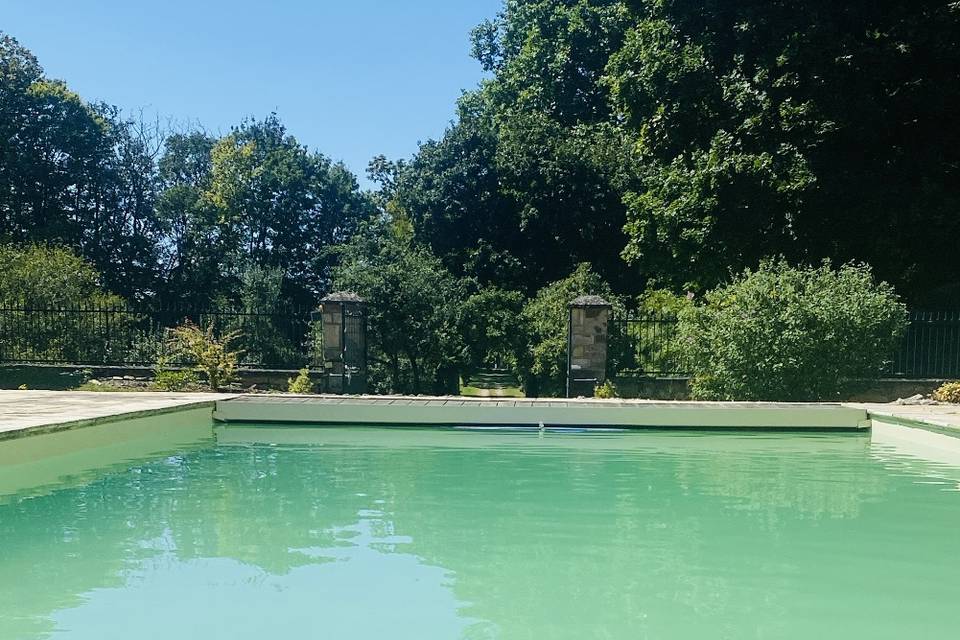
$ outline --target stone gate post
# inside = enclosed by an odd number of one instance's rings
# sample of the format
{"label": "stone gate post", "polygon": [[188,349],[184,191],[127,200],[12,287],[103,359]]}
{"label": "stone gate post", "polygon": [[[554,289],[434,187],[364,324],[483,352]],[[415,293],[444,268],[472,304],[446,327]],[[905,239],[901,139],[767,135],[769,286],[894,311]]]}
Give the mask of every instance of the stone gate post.
{"label": "stone gate post", "polygon": [[364,301],[357,294],[350,292],[334,292],[322,298],[318,319],[322,321],[322,361],[324,385],[324,392],[342,394],[361,394],[367,391],[367,342],[366,337],[367,321]]}
{"label": "stone gate post", "polygon": [[608,343],[608,324],[612,305],[602,298],[594,295],[587,295],[576,298],[568,306],[569,313],[568,321],[567,375],[566,397],[584,396],[593,397],[595,386],[604,382],[606,378]]}

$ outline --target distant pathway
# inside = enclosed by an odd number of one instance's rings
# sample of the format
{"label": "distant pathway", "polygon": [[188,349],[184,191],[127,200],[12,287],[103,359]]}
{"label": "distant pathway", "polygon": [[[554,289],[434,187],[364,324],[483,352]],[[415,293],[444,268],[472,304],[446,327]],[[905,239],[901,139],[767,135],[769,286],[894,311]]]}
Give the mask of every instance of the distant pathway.
{"label": "distant pathway", "polygon": [[484,371],[474,375],[464,383],[471,388],[470,396],[475,397],[501,398],[512,397],[524,397],[519,388],[519,383],[515,376],[509,373],[496,371]]}

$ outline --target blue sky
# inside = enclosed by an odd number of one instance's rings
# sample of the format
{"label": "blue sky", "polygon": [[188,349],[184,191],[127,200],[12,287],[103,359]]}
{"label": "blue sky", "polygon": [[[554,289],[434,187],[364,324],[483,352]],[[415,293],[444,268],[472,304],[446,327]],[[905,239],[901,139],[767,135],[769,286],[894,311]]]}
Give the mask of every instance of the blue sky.
{"label": "blue sky", "polygon": [[37,0],[0,0],[0,27],[34,52],[50,77],[62,79],[87,100],[104,100],[130,113],[141,108],[179,122],[196,122],[212,133],[224,132],[246,116],[262,117],[274,110],[300,142],[346,163],[366,185],[363,174],[368,160],[380,152],[392,158],[411,156],[420,141],[439,137],[453,116],[455,103],[462,90],[474,87],[483,75],[479,64],[469,56],[469,29],[498,12],[502,0],[281,0],[257,2],[242,0],[165,0],[161,2]]}

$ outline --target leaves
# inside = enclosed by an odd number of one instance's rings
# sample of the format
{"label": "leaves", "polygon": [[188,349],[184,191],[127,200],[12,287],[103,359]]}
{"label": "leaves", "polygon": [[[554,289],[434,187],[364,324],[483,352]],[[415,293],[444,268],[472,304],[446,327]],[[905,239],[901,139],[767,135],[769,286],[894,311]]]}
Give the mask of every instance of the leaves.
{"label": "leaves", "polygon": [[783,260],[764,261],[757,270],[746,270],[731,282],[708,293],[703,304],[682,309],[678,329],[678,347],[693,373],[692,390],[697,398],[721,400],[838,400],[863,380],[878,378],[906,325],[906,309],[888,284],[875,282],[870,267],[850,263],[834,270],[828,262],[816,268],[792,268]]}

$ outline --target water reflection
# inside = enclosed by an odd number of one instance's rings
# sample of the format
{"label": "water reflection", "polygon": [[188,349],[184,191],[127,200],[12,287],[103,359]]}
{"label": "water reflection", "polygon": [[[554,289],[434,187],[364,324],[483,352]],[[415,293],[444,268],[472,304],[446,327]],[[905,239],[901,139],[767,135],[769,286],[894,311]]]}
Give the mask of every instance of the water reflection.
{"label": "water reflection", "polygon": [[[606,434],[592,435],[405,430],[220,427],[215,438],[147,460],[127,458],[100,471],[71,474],[72,481],[38,490],[19,488],[0,508],[0,638],[42,638],[62,630],[74,638],[168,637],[188,625],[194,637],[499,638],[694,638],[829,637],[835,624],[851,628],[848,638],[910,636],[920,620],[934,633],[958,625],[955,542],[960,516],[956,495],[935,491],[889,465],[905,457],[859,435]],[[906,539],[914,543],[908,560],[895,561]]]}

